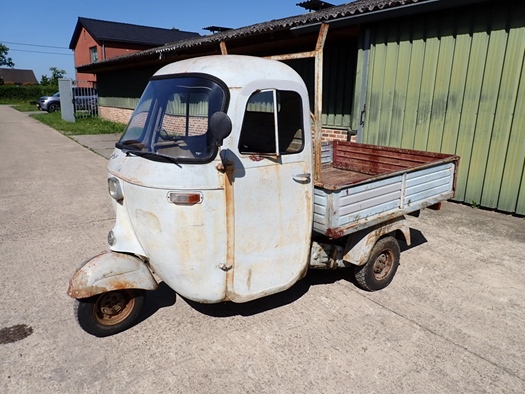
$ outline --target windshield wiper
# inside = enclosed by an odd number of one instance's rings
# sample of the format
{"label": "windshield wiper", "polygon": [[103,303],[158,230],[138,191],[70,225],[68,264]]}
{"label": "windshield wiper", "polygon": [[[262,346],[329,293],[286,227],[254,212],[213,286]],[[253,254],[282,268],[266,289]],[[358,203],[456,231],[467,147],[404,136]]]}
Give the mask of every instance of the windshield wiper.
{"label": "windshield wiper", "polygon": [[165,160],[163,161],[167,161],[177,165],[178,167],[182,168],[182,167],[176,159],[170,156],[165,155],[154,152],[151,152],[135,150],[122,149],[122,150],[126,155],[127,156],[135,156],[139,157],[152,158],[156,159],[161,158]]}

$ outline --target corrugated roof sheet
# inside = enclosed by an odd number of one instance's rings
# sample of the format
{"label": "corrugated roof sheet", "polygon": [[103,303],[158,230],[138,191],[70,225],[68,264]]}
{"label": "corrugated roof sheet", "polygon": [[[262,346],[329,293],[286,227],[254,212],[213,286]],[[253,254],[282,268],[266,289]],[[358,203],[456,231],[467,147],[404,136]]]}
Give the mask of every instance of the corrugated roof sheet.
{"label": "corrugated roof sheet", "polygon": [[175,29],[168,29],[144,26],[132,24],[100,20],[82,17],[79,17],[77,23],[69,48],[74,49],[77,40],[82,26],[86,29],[95,40],[137,44],[155,46],[159,46],[178,41],[201,36],[197,33],[193,32],[182,31]]}
{"label": "corrugated roof sheet", "polygon": [[[385,9],[383,8],[394,7],[412,3],[424,2],[429,0],[357,0],[357,1],[302,15],[296,16],[265,22],[223,32],[210,36],[201,37],[197,39],[187,40],[151,50],[158,52],[168,51],[172,49],[191,47],[202,43],[215,42],[272,31],[288,29],[294,27],[314,23],[323,22],[335,19]],[[135,55],[140,56],[140,52]]]}
{"label": "corrugated roof sheet", "polygon": [[96,67],[117,63],[125,59],[130,59],[148,56],[165,52],[175,51],[181,49],[190,48],[205,44],[216,43],[223,41],[250,36],[273,31],[287,30],[295,27],[324,22],[341,18],[359,15],[376,11],[418,3],[425,3],[433,0],[356,0],[356,1],[305,14],[256,24],[226,31],[211,35],[193,38],[162,46],[102,61],[97,63]]}

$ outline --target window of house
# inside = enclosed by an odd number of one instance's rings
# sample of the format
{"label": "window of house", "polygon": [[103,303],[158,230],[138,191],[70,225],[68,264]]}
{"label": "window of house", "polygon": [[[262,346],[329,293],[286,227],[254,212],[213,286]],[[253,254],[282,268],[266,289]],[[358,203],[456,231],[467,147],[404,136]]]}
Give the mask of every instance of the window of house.
{"label": "window of house", "polygon": [[276,155],[296,153],[303,149],[304,141],[304,131],[302,105],[301,97],[297,92],[269,89],[255,92],[249,99],[245,111],[238,147],[240,153],[247,154],[267,154]]}
{"label": "window of house", "polygon": [[91,63],[94,63],[98,61],[98,51],[96,46],[90,48],[90,55]]}

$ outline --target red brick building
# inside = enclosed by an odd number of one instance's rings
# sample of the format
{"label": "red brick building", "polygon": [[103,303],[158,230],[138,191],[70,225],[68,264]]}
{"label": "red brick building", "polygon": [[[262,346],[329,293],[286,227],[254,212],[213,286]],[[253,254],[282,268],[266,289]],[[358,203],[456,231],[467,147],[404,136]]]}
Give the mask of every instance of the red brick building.
{"label": "red brick building", "polygon": [[[175,29],[167,29],[144,26],[79,17],[69,46],[74,52],[75,67],[83,66],[122,55],[126,55],[147,49],[161,46],[166,44],[201,36],[197,33],[182,31]],[[76,72],[76,78],[80,87],[96,87],[96,74],[82,73]]]}

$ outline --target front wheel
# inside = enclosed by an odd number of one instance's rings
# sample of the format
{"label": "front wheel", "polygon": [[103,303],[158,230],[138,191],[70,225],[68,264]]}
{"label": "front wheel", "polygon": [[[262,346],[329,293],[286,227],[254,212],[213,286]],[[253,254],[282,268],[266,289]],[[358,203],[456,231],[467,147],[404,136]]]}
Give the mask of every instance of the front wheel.
{"label": "front wheel", "polygon": [[82,329],[92,335],[99,337],[109,336],[124,331],[132,326],[139,315],[143,305],[145,296],[145,291],[140,289],[125,289],[104,293],[85,299],[78,299],[76,311],[78,322]]}
{"label": "front wheel", "polygon": [[50,104],[48,108],[48,112],[55,112],[59,110],[60,109],[60,105],[56,103],[51,103],[53,104]]}
{"label": "front wheel", "polygon": [[391,236],[387,236],[377,241],[372,250],[366,263],[362,266],[355,267],[355,278],[358,284],[362,289],[370,291],[380,290],[388,286],[393,279],[398,267],[400,258],[400,248],[396,239]]}

